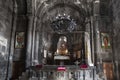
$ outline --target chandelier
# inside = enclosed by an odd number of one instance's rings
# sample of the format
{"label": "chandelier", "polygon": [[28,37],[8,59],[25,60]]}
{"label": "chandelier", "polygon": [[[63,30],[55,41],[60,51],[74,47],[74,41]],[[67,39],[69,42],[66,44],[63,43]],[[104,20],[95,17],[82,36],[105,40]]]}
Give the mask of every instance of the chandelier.
{"label": "chandelier", "polygon": [[75,29],[76,23],[73,19],[71,19],[70,15],[65,15],[67,14],[61,15],[59,13],[59,15],[55,17],[55,18],[51,24],[51,28],[56,32],[61,34],[65,32],[71,32]]}

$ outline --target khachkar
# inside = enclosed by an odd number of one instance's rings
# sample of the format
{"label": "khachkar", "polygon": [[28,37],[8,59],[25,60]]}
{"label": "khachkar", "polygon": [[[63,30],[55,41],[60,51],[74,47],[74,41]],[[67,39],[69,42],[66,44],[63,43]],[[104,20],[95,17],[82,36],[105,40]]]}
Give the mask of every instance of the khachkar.
{"label": "khachkar", "polygon": [[54,55],[54,60],[59,60],[61,65],[64,64],[64,60],[69,60],[70,59],[70,55],[68,51],[67,44],[67,37],[65,36],[60,36],[57,44],[57,49]]}

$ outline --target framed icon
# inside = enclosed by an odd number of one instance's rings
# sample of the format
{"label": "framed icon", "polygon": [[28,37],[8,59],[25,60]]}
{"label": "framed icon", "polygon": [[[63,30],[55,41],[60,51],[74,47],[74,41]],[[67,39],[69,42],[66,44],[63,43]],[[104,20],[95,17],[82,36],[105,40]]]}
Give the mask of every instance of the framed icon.
{"label": "framed icon", "polygon": [[24,42],[25,40],[25,32],[16,32],[16,37],[15,44],[15,48],[24,48],[25,44]]}
{"label": "framed icon", "polygon": [[101,47],[104,49],[110,49],[111,48],[110,39],[110,35],[107,33],[101,33]]}

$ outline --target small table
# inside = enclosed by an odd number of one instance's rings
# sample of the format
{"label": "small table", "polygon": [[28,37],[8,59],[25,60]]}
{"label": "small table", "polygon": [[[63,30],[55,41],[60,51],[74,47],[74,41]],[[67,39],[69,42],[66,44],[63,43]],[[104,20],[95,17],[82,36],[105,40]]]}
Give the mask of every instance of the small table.
{"label": "small table", "polygon": [[54,60],[60,61],[60,65],[64,65],[64,61],[66,60],[70,60],[70,56],[68,55],[54,55]]}

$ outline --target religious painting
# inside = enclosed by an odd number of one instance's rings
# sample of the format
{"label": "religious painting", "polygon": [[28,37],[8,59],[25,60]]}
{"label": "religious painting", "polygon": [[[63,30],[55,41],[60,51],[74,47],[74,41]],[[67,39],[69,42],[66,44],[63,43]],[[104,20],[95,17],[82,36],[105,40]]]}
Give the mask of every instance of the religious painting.
{"label": "religious painting", "polygon": [[108,33],[101,33],[101,47],[104,49],[110,49],[111,47],[110,41],[110,37]]}
{"label": "religious painting", "polygon": [[25,34],[24,32],[16,32],[16,39],[15,44],[15,48],[24,48],[24,46]]}

